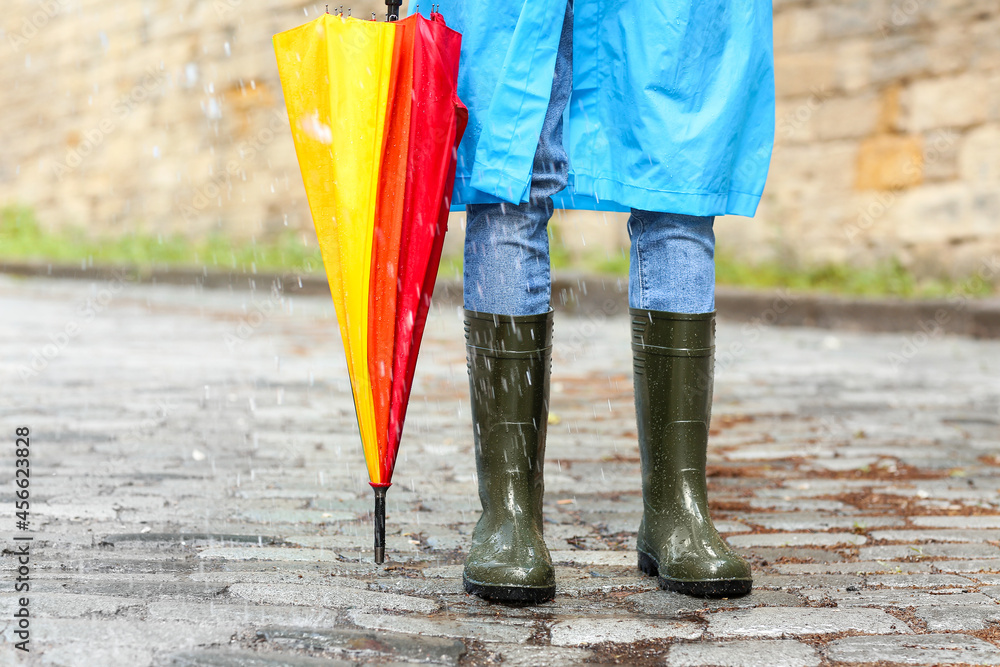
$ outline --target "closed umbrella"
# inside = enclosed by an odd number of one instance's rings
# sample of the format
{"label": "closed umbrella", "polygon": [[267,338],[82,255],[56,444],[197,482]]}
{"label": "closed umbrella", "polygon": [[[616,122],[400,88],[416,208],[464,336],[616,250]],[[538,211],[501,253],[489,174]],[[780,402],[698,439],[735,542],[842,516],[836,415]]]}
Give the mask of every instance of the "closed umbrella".
{"label": "closed umbrella", "polygon": [[432,12],[430,21],[417,13],[401,21],[379,22],[327,14],[273,38],[292,134],[340,328],[370,482],[375,492],[375,562],[383,563],[385,502],[398,450],[420,342],[437,273],[455,174],[456,149],[466,126],[467,112],[455,93],[461,36],[447,27],[441,14]]}

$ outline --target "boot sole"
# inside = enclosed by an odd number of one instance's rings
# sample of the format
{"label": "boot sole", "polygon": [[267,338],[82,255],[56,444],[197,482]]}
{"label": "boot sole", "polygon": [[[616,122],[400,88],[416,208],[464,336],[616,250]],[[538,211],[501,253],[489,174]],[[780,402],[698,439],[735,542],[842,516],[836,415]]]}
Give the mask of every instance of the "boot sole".
{"label": "boot sole", "polygon": [[638,568],[647,575],[657,577],[659,588],[666,590],[680,593],[694,597],[709,598],[732,598],[745,596],[751,592],[752,586],[752,579],[727,579],[692,581],[685,581],[667,578],[659,575],[659,569],[657,561],[650,556],[640,551],[638,555]]}
{"label": "boot sole", "polygon": [[475,595],[489,601],[499,602],[529,604],[537,604],[553,600],[555,593],[555,585],[548,587],[525,587],[501,586],[481,584],[471,581],[463,575],[463,583],[465,591],[470,594]]}

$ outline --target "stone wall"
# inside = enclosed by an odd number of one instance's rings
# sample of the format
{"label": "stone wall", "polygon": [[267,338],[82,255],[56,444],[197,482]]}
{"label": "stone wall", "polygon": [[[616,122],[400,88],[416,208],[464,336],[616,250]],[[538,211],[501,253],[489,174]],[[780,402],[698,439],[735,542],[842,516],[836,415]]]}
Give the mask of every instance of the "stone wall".
{"label": "stone wall", "polygon": [[776,141],[765,199],[755,219],[736,218],[720,221],[719,231],[727,246],[755,256],[790,255],[808,261],[866,262],[894,256],[921,272],[969,273],[1000,250],[1000,4],[993,0],[842,0],[819,2],[775,0],[776,81],[778,93]]}
{"label": "stone wall", "polygon": [[[201,235],[219,232],[246,239],[293,228],[312,240],[308,211],[285,118],[270,39],[271,34],[314,17],[324,5],[283,0],[8,0],[1,18],[0,99],[0,205],[19,203],[33,207],[45,226],[78,225],[98,233],[121,233],[133,229]],[[728,217],[717,221],[719,249],[753,260],[868,263],[893,256],[925,273],[969,273],[1000,250],[1000,3],[994,0],[774,0],[777,100],[776,146],[765,196],[756,218]],[[622,215],[566,212],[557,219],[566,245],[574,254],[619,253],[628,240]],[[461,224],[452,224],[450,252],[460,249]],[[382,3],[355,4],[354,13],[366,15]]]}

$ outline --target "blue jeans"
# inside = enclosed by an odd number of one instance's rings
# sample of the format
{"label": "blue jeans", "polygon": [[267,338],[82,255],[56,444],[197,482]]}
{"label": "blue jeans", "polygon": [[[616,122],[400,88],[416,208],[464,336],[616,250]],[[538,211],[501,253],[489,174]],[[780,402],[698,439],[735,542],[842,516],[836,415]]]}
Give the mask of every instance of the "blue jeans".
{"label": "blue jeans", "polygon": [[[540,314],[549,311],[551,295],[548,222],[553,212],[552,196],[568,185],[568,157],[563,145],[563,113],[572,93],[572,4],[570,0],[561,33],[550,100],[534,159],[528,202],[517,205],[504,203],[468,205],[464,260],[464,306],[469,310],[510,315]],[[682,313],[704,313],[714,310],[715,277],[713,216],[694,216],[632,209],[628,224],[630,241],[629,302],[631,307]]]}

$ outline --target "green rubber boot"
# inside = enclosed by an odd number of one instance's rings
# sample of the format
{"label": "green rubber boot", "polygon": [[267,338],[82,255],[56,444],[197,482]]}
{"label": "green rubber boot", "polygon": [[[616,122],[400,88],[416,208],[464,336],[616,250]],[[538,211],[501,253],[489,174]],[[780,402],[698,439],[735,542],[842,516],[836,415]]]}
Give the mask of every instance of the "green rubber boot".
{"label": "green rubber boot", "polygon": [[708,509],[706,471],[707,447],[713,387],[715,313],[682,314],[631,308],[635,399],[641,463],[644,510],[637,537],[639,569],[657,578],[661,588],[699,597],[737,597],[750,593],[752,585],[750,565],[724,542],[713,525]]}
{"label": "green rubber boot", "polygon": [[463,580],[466,591],[491,601],[537,603],[553,599],[555,591],[554,569],[542,533],[543,466],[548,408],[552,313],[527,316],[504,316],[465,310],[465,319],[472,416],[482,515],[474,529],[470,551],[464,567]]}

